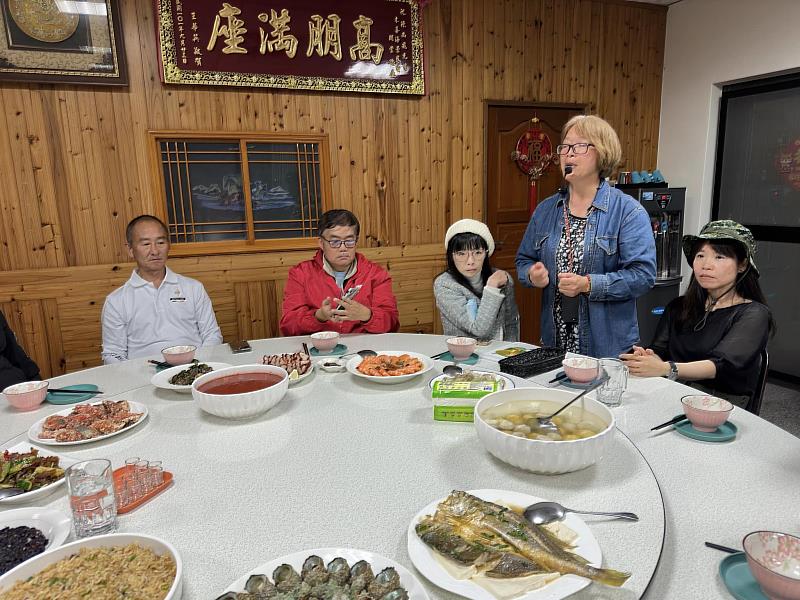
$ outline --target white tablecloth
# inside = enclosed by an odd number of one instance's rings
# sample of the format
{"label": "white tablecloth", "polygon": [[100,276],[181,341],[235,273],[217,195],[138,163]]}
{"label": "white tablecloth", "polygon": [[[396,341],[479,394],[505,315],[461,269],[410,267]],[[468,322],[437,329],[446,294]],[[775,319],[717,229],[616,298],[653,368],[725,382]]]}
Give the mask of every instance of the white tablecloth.
{"label": "white tablecloth", "polygon": [[[634,511],[642,518],[636,523],[585,518],[602,547],[605,566],[633,572],[631,579],[619,590],[592,584],[573,598],[656,598],[707,599],[728,597],[716,569],[724,555],[703,546],[704,539],[739,548],[743,535],[755,529],[798,530],[797,484],[800,467],[800,440],[759,418],[736,408],[731,419],[740,429],[735,441],[713,445],[689,439],[670,429],[651,433],[649,428],[681,412],[679,398],[690,389],[664,379],[631,379],[621,407],[614,409],[618,428],[609,453],[600,464],[576,473],[554,476],[533,475],[496,460],[484,450],[471,424],[434,422],[427,381],[441,371],[442,363],[431,373],[399,386],[372,385],[347,373],[331,374],[320,371],[289,390],[284,400],[268,413],[247,421],[228,421],[203,413],[188,396],[157,389],[148,383],[155,370],[142,359],[54,378],[53,386],[94,382],[110,397],[146,403],[151,411],[147,422],[125,434],[91,444],[55,449],[77,459],[109,457],[116,468],[130,455],[160,461],[176,476],[174,486],[138,509],[119,518],[119,531],[154,534],[173,543],[185,560],[184,599],[212,599],[243,574],[268,560],[304,549],[327,547],[360,548],[382,554],[414,570],[406,552],[406,530],[412,517],[424,506],[454,489],[494,488],[512,490],[555,500],[573,508]],[[390,334],[342,338],[350,349],[405,350],[434,354],[446,348],[441,336]],[[299,351],[304,337],[252,341],[253,353],[232,355],[227,345],[201,349],[197,358],[239,364],[259,361],[262,354]],[[62,407],[45,404],[33,413],[19,412],[6,405],[0,410],[0,435],[4,448],[23,440],[31,424]],[[478,350],[482,357],[477,367],[497,369],[496,344]],[[36,503],[69,511],[63,490]],[[420,577],[432,598],[454,598]],[[555,372],[526,381],[517,380],[518,385],[545,384]]]}

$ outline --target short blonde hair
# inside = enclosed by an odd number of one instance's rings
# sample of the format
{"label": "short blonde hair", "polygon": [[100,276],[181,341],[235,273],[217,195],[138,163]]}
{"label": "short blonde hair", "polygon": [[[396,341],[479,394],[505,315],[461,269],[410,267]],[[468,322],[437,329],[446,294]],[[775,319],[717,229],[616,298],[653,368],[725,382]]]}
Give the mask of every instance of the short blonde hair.
{"label": "short blonde hair", "polygon": [[609,177],[622,160],[622,151],[620,142],[617,134],[613,128],[608,122],[596,115],[575,115],[563,127],[561,137],[562,141],[573,127],[578,135],[585,138],[594,145],[598,158],[599,175],[601,179]]}

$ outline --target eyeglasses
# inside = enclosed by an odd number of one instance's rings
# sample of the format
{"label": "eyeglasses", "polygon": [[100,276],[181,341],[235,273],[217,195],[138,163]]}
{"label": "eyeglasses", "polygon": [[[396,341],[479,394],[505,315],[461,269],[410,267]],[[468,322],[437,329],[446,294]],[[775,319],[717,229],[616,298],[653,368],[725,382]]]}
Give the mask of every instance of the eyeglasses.
{"label": "eyeglasses", "polygon": [[483,258],[486,254],[486,250],[482,249],[476,249],[478,250],[462,251],[457,251],[453,252],[454,258],[461,260],[465,260],[471,255],[474,259],[479,259]]}
{"label": "eyeglasses", "polygon": [[557,154],[562,155],[566,155],[571,152],[577,155],[587,154],[589,147],[595,147],[594,144],[588,143],[576,143],[574,144],[561,144],[556,146],[556,150]]}
{"label": "eyeglasses", "polygon": [[329,240],[321,236],[319,237],[329,244],[333,249],[339,248],[343,243],[346,248],[352,248],[356,247],[357,243],[357,239],[353,238],[343,239],[335,239]]}

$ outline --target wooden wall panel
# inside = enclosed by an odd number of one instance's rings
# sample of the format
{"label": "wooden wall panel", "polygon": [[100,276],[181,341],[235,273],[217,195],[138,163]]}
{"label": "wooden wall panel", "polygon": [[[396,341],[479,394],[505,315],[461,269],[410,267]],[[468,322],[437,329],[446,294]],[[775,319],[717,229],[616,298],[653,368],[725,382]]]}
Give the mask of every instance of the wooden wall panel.
{"label": "wooden wall panel", "polygon": [[[130,80],[128,88],[1,82],[0,90],[0,176],[6,184],[0,198],[0,302],[13,302],[25,336],[53,372],[95,363],[99,354],[99,326],[88,322],[97,319],[105,294],[126,279],[129,267],[123,237],[125,223],[137,214],[158,212],[160,193],[149,163],[149,130],[320,132],[329,137],[331,196],[328,205],[352,209],[362,220],[362,245],[373,248],[377,260],[409,259],[417,246],[429,249],[415,255],[418,262],[441,260],[439,245],[448,225],[463,216],[484,219],[485,141],[484,107],[486,100],[583,104],[609,120],[621,135],[627,169],[655,167],[667,8],[615,0],[435,0],[422,9],[427,93],[422,98],[162,85],[159,80],[152,2],[119,0]],[[238,337],[241,332],[275,332],[273,304],[281,295],[286,270],[306,254],[290,252],[180,260],[184,273],[193,273],[208,285],[225,337]],[[395,284],[406,329],[438,328],[429,285],[422,286],[416,268],[396,264]],[[40,352],[45,337],[52,348]]]}
{"label": "wooden wall panel", "polygon": [[[0,273],[0,307],[24,348],[38,364],[44,378],[101,364],[101,313],[105,297],[129,278],[133,263],[122,263],[67,269],[43,269]],[[311,256],[307,251],[288,254],[175,258],[170,261],[170,267],[177,272],[200,280],[209,294],[225,341],[280,336],[279,325],[285,283],[289,267]],[[445,266],[440,244],[403,247],[386,247],[364,250],[368,258],[388,269],[393,278],[393,288],[398,300],[402,332],[435,332],[441,329],[433,298],[432,281]]]}

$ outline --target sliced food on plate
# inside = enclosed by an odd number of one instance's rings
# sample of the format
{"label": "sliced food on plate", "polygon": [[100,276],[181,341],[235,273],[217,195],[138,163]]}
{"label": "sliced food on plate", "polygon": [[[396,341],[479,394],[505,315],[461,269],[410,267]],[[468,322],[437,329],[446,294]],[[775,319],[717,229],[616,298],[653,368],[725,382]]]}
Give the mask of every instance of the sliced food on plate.
{"label": "sliced food on plate", "polygon": [[523,596],[566,575],[574,575],[611,586],[621,586],[630,577],[629,573],[592,566],[587,558],[577,553],[578,533],[563,523],[544,526],[530,524],[514,507],[487,501],[464,491],[455,491],[436,505],[434,514],[422,515],[414,526],[415,535],[429,548],[433,550],[440,567],[454,580],[468,580],[486,590],[494,598],[506,599]]}
{"label": "sliced food on plate", "polygon": [[[64,471],[77,461],[69,457],[58,455],[49,450],[35,447],[29,443],[21,442],[5,449],[0,457],[0,491],[17,493],[4,497],[0,496],[0,506],[26,503],[49,494],[64,483]],[[8,516],[9,512],[2,512],[0,516],[0,523],[4,523],[4,517]],[[20,494],[17,490],[23,490]]]}
{"label": "sliced food on plate", "polygon": [[68,410],[58,412],[43,419],[29,429],[29,437],[35,441],[51,444],[73,444],[91,441],[117,434],[142,422],[147,413],[146,407],[139,403],[122,400],[118,401],[106,400],[91,404],[78,404]]}
{"label": "sliced food on plate", "polygon": [[59,456],[41,456],[37,448],[30,447],[30,452],[5,450],[0,459],[0,489],[7,488],[19,488],[25,491],[31,491],[44,487],[64,477],[64,469],[59,466]]}
{"label": "sliced food on plate", "polygon": [[286,370],[289,375],[290,383],[298,380],[302,378],[313,370],[313,366],[309,355],[301,352],[288,353],[269,355],[264,355],[261,362],[266,365],[278,366]]}

